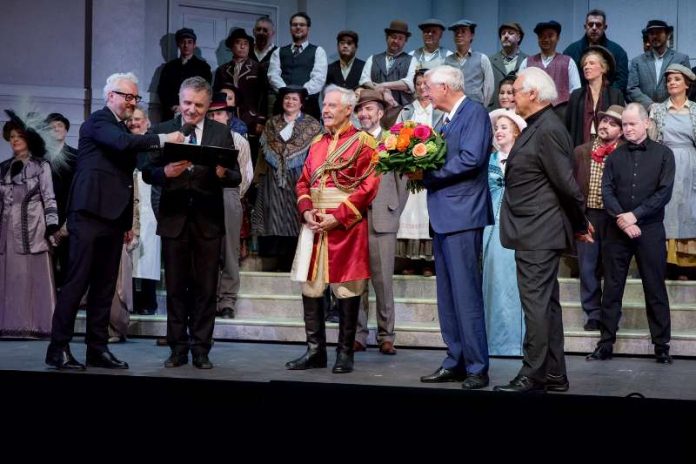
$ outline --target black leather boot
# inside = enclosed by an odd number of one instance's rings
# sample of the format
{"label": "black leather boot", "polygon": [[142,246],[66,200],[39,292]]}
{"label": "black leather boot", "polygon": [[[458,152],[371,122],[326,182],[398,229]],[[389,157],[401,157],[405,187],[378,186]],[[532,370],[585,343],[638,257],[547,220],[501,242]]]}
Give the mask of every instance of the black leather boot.
{"label": "black leather boot", "polygon": [[307,341],[307,351],[300,357],[286,363],[285,367],[290,370],[304,370],[312,368],[327,368],[326,338],[323,306],[324,304],[324,298],[311,298],[303,295],[303,307],[304,319]]}
{"label": "black leather boot", "polygon": [[358,317],[361,301],[361,296],[351,297],[352,298],[338,299],[337,302],[339,313],[339,331],[336,362],[332,370],[333,373],[349,373],[353,371],[353,349],[356,333]]}

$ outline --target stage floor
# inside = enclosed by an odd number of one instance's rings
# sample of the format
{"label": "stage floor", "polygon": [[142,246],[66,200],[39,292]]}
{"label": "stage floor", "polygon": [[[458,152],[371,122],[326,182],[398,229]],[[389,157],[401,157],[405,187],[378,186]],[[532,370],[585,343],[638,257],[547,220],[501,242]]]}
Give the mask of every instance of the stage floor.
{"label": "stage floor", "polygon": [[[356,354],[355,370],[352,374],[332,375],[330,368],[335,358],[333,347],[329,347],[329,368],[304,371],[289,371],[284,368],[285,362],[298,356],[305,350],[303,345],[295,344],[216,342],[209,356],[216,367],[211,370],[198,370],[190,364],[177,368],[167,369],[162,366],[169,353],[169,348],[156,346],[154,339],[140,338],[109,346],[116,356],[129,363],[131,369],[123,371],[91,368],[84,373],[70,373],[70,375],[89,375],[93,374],[160,378],[261,383],[272,382],[309,382],[318,384],[351,385],[382,387],[404,387],[421,389],[460,390],[459,383],[425,384],[419,381],[419,376],[429,374],[439,366],[444,356],[444,349],[399,349],[397,356],[384,356],[373,346],[366,352]],[[573,395],[611,397],[623,397],[635,392],[652,399],[696,400],[696,359],[690,358],[675,359],[674,365],[659,365],[651,358],[619,357],[603,362],[588,362],[581,356],[566,356],[571,387],[569,393],[553,395]],[[43,362],[47,342],[2,340],[0,344],[0,371],[58,372],[47,368]],[[521,364],[521,359],[495,358],[491,360],[490,372],[491,386],[506,383],[515,376]],[[71,345],[73,353],[79,361],[84,361],[85,346],[80,338]]]}

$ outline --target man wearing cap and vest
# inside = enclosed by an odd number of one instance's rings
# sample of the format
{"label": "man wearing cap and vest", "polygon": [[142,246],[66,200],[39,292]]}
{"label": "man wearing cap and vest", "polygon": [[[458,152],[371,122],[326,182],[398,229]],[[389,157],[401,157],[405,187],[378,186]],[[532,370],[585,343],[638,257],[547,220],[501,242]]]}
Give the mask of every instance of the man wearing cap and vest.
{"label": "man wearing cap and vest", "polygon": [[199,76],[212,83],[212,74],[210,66],[207,62],[194,54],[197,37],[194,31],[189,28],[182,28],[176,32],[175,37],[176,43],[180,53],[180,57],[167,62],[162,69],[157,89],[157,93],[161,104],[161,121],[171,120],[179,109],[179,89],[182,82],[190,77]]}
{"label": "man wearing cap and vest", "polygon": [[582,309],[586,314],[587,319],[584,325],[585,330],[598,330],[602,292],[601,282],[602,270],[602,247],[608,224],[613,221],[606,211],[602,200],[601,183],[605,160],[619,145],[623,144],[622,135],[621,117],[624,108],[619,105],[612,105],[605,111],[600,111],[598,115],[597,138],[575,148],[573,174],[585,198],[586,216],[595,229],[594,243],[576,241],[580,274],[580,289]]}
{"label": "man wearing cap and vest", "polygon": [[302,291],[307,351],[300,357],[285,364],[290,371],[327,367],[326,340],[324,317],[324,291],[328,285],[336,297],[339,311],[339,329],[336,361],[332,371],[336,373],[347,373],[353,371],[353,351],[360,301],[370,275],[368,240],[367,208],[376,196],[380,180],[374,173],[375,142],[372,136],[355,128],[350,119],[357,100],[354,91],[331,85],[325,91],[322,114],[326,132],[316,137],[311,146],[296,187],[298,209],[304,222],[294,266],[293,278],[303,282]]}
{"label": "man wearing cap and vest", "polygon": [[349,30],[344,30],[337,33],[337,50],[339,55],[339,59],[328,65],[326,86],[333,84],[345,88],[354,90],[359,86],[359,82],[365,63],[366,62],[356,57],[356,51],[358,47],[359,36],[356,32]]}
{"label": "man wearing cap and vest", "polygon": [[489,111],[499,107],[497,97],[499,90],[501,81],[507,76],[516,74],[522,62],[528,55],[523,52],[519,48],[524,37],[524,32],[520,24],[515,22],[509,22],[501,25],[498,30],[498,34],[501,46],[501,50],[494,54],[489,56],[489,58],[493,72],[494,88],[493,97],[489,105]]}
{"label": "man wearing cap and vest", "polygon": [[473,41],[477,24],[467,19],[462,19],[449,26],[449,30],[453,32],[456,49],[454,53],[446,58],[445,64],[459,68],[464,76],[464,88],[467,97],[488,107],[493,95],[495,85],[492,67],[489,58],[484,54],[471,50],[471,45]]}
{"label": "man wearing cap and vest", "polygon": [[551,77],[555,84],[558,96],[552,103],[556,113],[561,119],[565,121],[565,109],[572,91],[581,87],[580,75],[575,61],[568,56],[555,52],[561,33],[561,24],[553,20],[541,22],[534,27],[534,33],[537,34],[540,53],[526,58],[519,67],[520,71],[528,67],[536,67],[542,69]]}
{"label": "man wearing cap and vest", "polygon": [[651,46],[650,50],[632,59],[629,68],[628,82],[626,91],[629,101],[641,103],[649,111],[653,104],[662,102],[668,98],[664,72],[670,64],[675,63],[690,68],[690,61],[688,55],[675,51],[667,46],[673,31],[673,26],[669,26],[664,20],[649,20],[645,28]]}
{"label": "man wearing cap and vest", "polygon": [[452,51],[439,45],[445,28],[444,24],[440,19],[430,18],[417,25],[422,32],[423,42],[423,46],[408,53],[415,58],[419,69],[430,69],[445,63],[445,58],[453,53]]}

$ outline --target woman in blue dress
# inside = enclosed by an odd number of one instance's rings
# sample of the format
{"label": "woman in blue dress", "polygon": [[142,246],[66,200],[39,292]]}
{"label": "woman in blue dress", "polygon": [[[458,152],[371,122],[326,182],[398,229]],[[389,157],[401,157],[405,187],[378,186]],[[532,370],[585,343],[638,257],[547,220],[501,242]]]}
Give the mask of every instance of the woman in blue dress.
{"label": "woman in blue dress", "polygon": [[511,109],[502,108],[489,113],[494,131],[493,142],[494,150],[490,158],[488,176],[493,206],[495,221],[494,225],[485,227],[483,239],[483,293],[489,351],[490,355],[505,356],[522,356],[522,345],[524,333],[524,320],[518,291],[514,250],[503,248],[500,241],[499,216],[505,186],[504,181],[505,163],[516,138],[526,126],[525,121]]}

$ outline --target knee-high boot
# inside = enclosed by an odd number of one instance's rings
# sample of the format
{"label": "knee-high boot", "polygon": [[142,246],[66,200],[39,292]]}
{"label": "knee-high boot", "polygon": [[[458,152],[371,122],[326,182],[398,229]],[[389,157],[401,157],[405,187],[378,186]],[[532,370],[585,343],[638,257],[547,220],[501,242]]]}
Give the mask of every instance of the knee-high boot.
{"label": "knee-high boot", "polygon": [[361,296],[357,296],[349,298],[338,299],[337,304],[339,312],[339,330],[336,362],[332,370],[333,373],[348,373],[353,371],[353,347],[356,334],[358,315],[360,308],[361,300]]}
{"label": "knee-high boot", "polygon": [[307,351],[300,357],[286,363],[286,368],[290,370],[303,370],[313,368],[327,368],[326,337],[324,315],[323,304],[324,306],[324,297],[313,298],[303,295],[303,307],[304,319],[307,341]]}

